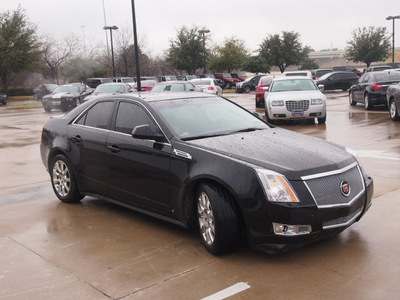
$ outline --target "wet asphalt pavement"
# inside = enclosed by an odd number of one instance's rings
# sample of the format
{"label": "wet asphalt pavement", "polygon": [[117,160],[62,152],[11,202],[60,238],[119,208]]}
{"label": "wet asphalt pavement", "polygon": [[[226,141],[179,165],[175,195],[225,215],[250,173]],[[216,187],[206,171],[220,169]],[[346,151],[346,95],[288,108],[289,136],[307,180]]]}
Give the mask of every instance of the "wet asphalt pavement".
{"label": "wet asphalt pavement", "polygon": [[[23,108],[20,101],[10,100],[7,106],[0,107],[0,299],[204,299],[224,299],[291,299],[400,299],[400,167],[400,122],[391,122],[387,109],[381,108],[366,112],[361,104],[350,108],[345,92],[331,92],[326,94],[328,98],[327,124],[282,123],[278,126],[338,143],[357,151],[365,171],[374,178],[375,190],[372,207],[361,220],[334,238],[287,253],[271,255],[253,250],[244,245],[234,253],[217,257],[207,253],[196,233],[88,196],[79,204],[64,204],[58,201],[51,188],[49,177],[42,164],[39,151],[41,128],[49,116],[62,114],[59,110],[46,114],[42,108]],[[226,97],[255,112],[253,93],[247,94],[227,94]],[[256,110],[263,114],[263,109]]]}

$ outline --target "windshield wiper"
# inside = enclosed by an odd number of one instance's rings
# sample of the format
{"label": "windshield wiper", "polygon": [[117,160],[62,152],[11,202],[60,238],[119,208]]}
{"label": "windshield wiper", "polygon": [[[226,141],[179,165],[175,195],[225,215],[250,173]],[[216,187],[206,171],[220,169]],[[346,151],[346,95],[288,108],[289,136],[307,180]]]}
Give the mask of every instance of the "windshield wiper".
{"label": "windshield wiper", "polygon": [[253,131],[266,129],[267,128],[254,127],[251,127],[243,129],[235,130],[228,133],[231,134],[243,132],[253,132]]}
{"label": "windshield wiper", "polygon": [[181,140],[186,141],[194,140],[199,139],[209,138],[212,137],[223,136],[231,133],[227,133],[225,132],[223,133],[207,134],[194,136],[181,138]]}

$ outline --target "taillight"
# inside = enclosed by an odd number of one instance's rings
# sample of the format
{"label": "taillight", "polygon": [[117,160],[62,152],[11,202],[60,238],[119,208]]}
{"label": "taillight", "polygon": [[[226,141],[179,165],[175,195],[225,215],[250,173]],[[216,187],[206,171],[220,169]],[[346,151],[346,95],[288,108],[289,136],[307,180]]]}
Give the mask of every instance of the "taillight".
{"label": "taillight", "polygon": [[214,88],[215,87],[212,86],[208,87],[208,90],[214,90]]}
{"label": "taillight", "polygon": [[382,89],[383,88],[382,85],[378,84],[373,84],[372,88],[373,86],[373,89],[377,90],[378,89]]}

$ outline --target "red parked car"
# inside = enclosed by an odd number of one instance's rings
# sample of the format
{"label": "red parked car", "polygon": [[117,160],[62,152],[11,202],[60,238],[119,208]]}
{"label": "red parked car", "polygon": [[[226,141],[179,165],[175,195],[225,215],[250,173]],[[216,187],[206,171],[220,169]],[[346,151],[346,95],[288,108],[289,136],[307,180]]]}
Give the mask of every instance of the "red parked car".
{"label": "red parked car", "polygon": [[[142,81],[141,82],[141,90],[144,91],[151,91],[153,88],[157,83],[157,81],[155,80],[144,80]],[[133,88],[137,90],[137,83],[135,83],[133,87]]]}
{"label": "red parked car", "polygon": [[256,107],[264,107],[264,100],[265,88],[269,87],[271,82],[274,77],[275,76],[269,75],[268,75],[260,78],[260,80],[255,90],[256,94],[255,95],[255,103]]}

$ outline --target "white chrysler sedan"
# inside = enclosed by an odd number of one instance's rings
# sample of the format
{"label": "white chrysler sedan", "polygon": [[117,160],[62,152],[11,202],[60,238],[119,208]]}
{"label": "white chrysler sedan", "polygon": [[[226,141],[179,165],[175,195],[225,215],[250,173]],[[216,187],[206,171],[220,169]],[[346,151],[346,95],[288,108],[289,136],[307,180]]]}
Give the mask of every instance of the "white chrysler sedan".
{"label": "white chrysler sedan", "polygon": [[265,115],[268,122],[272,124],[277,120],[307,119],[312,121],[316,118],[318,119],[318,123],[326,123],[326,96],[320,91],[323,91],[323,85],[317,87],[313,80],[309,78],[301,76],[285,77],[281,76],[274,79],[265,94]]}

